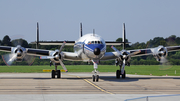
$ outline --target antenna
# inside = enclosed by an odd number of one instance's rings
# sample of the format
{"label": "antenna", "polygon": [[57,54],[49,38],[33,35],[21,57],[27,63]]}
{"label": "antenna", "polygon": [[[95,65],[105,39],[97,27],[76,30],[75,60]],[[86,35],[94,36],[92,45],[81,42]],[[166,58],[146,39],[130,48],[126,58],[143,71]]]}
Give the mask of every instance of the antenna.
{"label": "antenna", "polygon": [[93,29],[93,36],[95,36],[95,29]]}

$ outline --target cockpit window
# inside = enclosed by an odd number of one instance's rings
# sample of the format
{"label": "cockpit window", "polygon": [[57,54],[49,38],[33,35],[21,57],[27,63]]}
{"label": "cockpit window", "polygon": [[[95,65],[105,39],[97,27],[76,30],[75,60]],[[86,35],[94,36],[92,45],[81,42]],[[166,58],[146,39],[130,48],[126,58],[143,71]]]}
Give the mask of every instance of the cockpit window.
{"label": "cockpit window", "polygon": [[88,41],[88,44],[103,44],[102,41]]}

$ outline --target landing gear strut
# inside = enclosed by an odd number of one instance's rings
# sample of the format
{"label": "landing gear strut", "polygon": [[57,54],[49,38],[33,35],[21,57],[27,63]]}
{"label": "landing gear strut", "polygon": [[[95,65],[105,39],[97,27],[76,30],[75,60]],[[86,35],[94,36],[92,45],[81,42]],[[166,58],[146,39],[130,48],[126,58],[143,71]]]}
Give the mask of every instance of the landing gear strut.
{"label": "landing gear strut", "polygon": [[57,75],[57,78],[61,78],[61,71],[59,70],[57,70],[57,66],[55,66],[55,70],[52,70],[52,78],[55,78],[55,75]]}
{"label": "landing gear strut", "polygon": [[93,61],[92,59],[93,65],[94,63],[94,68],[95,70],[93,71],[94,75],[92,75],[92,79],[94,83],[95,81],[98,82],[99,80],[99,75],[97,75],[98,71],[96,69],[98,68],[98,65],[97,65],[99,61]]}

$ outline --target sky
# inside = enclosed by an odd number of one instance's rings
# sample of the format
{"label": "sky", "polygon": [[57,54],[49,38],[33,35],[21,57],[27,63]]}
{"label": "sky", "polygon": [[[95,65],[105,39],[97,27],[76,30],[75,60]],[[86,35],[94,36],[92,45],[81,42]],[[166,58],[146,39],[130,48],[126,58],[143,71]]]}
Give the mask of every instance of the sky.
{"label": "sky", "polygon": [[133,43],[138,42],[146,42],[155,37],[162,37],[166,38],[172,35],[177,35],[175,36],[180,37],[180,0],[0,0],[0,39],[1,41],[6,34],[12,39],[22,38],[30,42],[36,41],[36,25],[39,21],[40,35],[40,41],[62,41],[66,40],[73,41],[79,39],[80,27],[80,23],[83,22],[83,34],[92,33],[94,28],[96,34],[100,35],[105,41],[114,41],[118,38],[122,38],[122,26],[124,22],[126,25],[126,37],[129,41]]}

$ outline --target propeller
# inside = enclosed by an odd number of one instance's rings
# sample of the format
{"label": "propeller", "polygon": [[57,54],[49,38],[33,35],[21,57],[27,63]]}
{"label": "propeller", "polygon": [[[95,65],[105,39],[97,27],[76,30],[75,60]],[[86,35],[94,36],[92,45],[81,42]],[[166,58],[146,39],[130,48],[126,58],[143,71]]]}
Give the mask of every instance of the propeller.
{"label": "propeller", "polygon": [[13,63],[17,56],[15,53],[10,54],[2,55],[2,58],[6,65],[9,66]]}
{"label": "propeller", "polygon": [[65,71],[68,72],[67,68],[66,68],[61,59],[61,54],[60,54],[66,43],[65,41],[64,41],[57,54],[55,53],[57,55],[51,56],[42,56],[39,58],[44,59],[55,59],[59,61],[61,66],[62,66]]}
{"label": "propeller", "polygon": [[111,47],[112,49],[117,52],[119,61],[123,62],[122,63],[121,74],[124,74],[124,71],[125,65],[129,57],[133,56],[141,52],[141,50],[136,51],[132,53],[129,53],[125,50],[120,51],[114,47],[112,45]]}
{"label": "propeller", "polygon": [[[66,72],[68,72],[67,69],[60,58],[59,57],[59,61],[61,65]],[[59,50],[58,54],[60,54],[66,43],[65,40]]]}
{"label": "propeller", "polygon": [[30,66],[34,61],[35,57],[33,56],[27,55],[26,53],[26,49],[22,47],[19,45],[16,47],[12,47],[12,53],[8,54],[2,55],[3,60],[5,63],[5,64],[9,66],[13,64],[12,63],[15,61],[20,62],[24,59]]}

